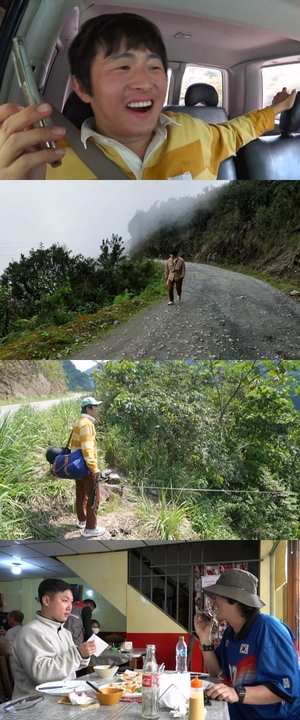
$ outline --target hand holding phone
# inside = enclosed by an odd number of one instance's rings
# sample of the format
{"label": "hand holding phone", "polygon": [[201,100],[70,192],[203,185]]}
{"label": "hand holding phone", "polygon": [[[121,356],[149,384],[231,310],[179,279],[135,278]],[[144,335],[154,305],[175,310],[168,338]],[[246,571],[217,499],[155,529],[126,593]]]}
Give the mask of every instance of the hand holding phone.
{"label": "hand holding phone", "polygon": [[[40,105],[42,101],[37,87],[32,68],[28,59],[26,51],[25,42],[22,37],[15,37],[13,40],[12,53],[12,57],[18,82],[22,90],[24,99],[27,106],[36,105]],[[36,126],[43,128],[49,126],[50,124],[48,119],[43,118],[36,123]],[[55,142],[50,140],[43,143],[43,144],[46,149],[56,149]],[[51,167],[56,167],[61,165],[61,160],[58,160],[51,163]]]}

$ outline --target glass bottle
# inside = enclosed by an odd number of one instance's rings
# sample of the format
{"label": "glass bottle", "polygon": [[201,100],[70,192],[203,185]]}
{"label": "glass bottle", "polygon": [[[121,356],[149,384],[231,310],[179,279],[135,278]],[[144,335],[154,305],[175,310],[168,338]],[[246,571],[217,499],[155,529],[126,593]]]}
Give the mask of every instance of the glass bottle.
{"label": "glass bottle", "polygon": [[150,720],[159,716],[159,708],[158,704],[159,696],[159,680],[158,667],[155,653],[156,649],[155,645],[146,645],[146,654],[143,666],[142,681],[142,717]]}

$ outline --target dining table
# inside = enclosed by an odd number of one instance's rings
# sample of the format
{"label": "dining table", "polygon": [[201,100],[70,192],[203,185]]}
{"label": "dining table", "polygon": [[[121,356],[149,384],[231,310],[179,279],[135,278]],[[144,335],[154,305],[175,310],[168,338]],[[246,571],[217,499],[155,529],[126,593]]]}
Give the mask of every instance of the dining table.
{"label": "dining table", "polygon": [[[89,720],[141,720],[142,705],[140,701],[134,700],[129,702],[119,701],[115,706],[103,706],[98,703],[92,689],[88,692],[95,699],[95,703],[91,706],[66,705],[57,703],[59,699],[58,695],[43,694],[41,701],[34,705],[19,707],[19,712],[9,711],[10,702],[0,704],[0,720],[8,719],[12,714],[20,720],[54,720],[84,720],[85,716]],[[206,711],[205,720],[229,720],[228,703],[221,701],[211,701],[210,705],[206,706]],[[107,684],[107,680],[101,680],[95,673],[80,677],[80,681],[88,680],[98,686]],[[165,708],[160,709],[159,720],[170,720],[170,709]],[[181,720],[187,720],[188,715],[181,716]]]}

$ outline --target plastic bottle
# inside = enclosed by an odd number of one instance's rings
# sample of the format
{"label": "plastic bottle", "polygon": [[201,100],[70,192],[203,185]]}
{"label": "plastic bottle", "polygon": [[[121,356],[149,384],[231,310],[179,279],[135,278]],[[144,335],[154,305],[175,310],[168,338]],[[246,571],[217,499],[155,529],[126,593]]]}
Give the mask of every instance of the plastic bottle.
{"label": "plastic bottle", "polygon": [[178,673],[182,673],[187,672],[187,646],[184,640],[184,636],[179,636],[179,639],[176,646],[176,672]]}
{"label": "plastic bottle", "polygon": [[201,680],[199,680],[197,674],[193,681],[192,679],[189,701],[189,720],[204,720],[204,699],[203,684]]}
{"label": "plastic bottle", "polygon": [[143,667],[142,680],[142,717],[150,720],[159,716],[159,707],[158,703],[159,697],[159,680],[158,667],[155,653],[156,649],[155,645],[146,645],[146,655]]}

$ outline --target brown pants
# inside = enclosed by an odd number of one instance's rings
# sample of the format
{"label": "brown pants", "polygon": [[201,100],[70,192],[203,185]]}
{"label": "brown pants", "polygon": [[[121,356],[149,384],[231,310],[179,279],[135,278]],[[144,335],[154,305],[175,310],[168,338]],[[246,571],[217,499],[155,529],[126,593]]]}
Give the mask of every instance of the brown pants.
{"label": "brown pants", "polygon": [[180,298],[181,296],[182,288],[183,278],[181,278],[177,280],[169,280],[168,283],[168,288],[169,300],[174,303],[174,294],[173,290],[174,288],[174,284],[176,284],[176,288],[177,294]]}
{"label": "brown pants", "polygon": [[96,498],[95,506],[92,510],[91,505],[95,482],[90,472],[86,478],[76,480],[76,508],[78,520],[82,522],[86,521],[86,529],[95,529],[97,526],[97,517],[100,498],[100,484],[98,484],[98,488]]}

